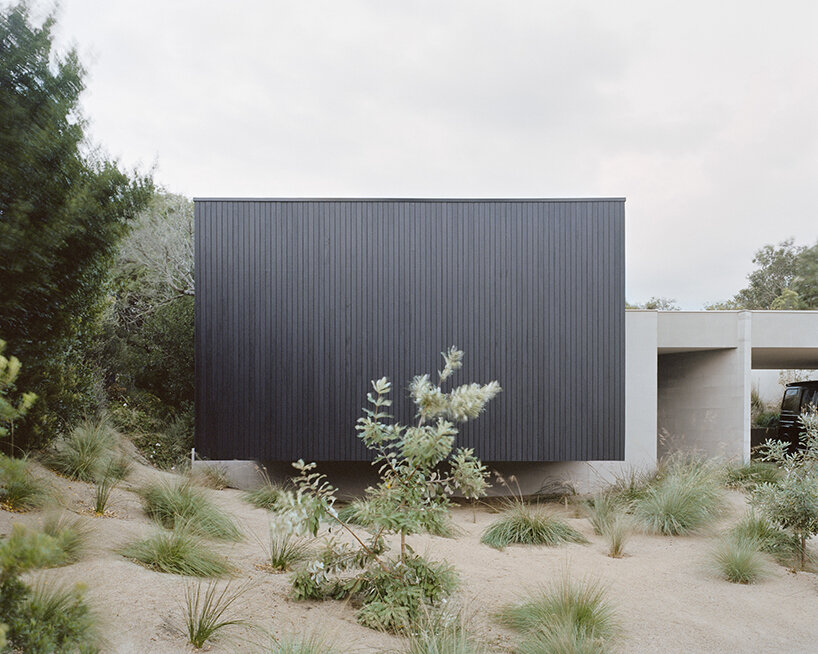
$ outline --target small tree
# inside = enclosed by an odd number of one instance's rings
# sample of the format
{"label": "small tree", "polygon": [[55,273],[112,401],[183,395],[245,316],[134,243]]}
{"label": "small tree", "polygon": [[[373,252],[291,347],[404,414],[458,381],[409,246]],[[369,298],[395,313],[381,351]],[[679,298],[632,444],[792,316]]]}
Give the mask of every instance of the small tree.
{"label": "small tree", "polygon": [[[432,383],[429,374],[415,377],[410,384],[410,394],[417,408],[417,424],[409,426],[389,421],[391,383],[385,377],[375,381],[367,398],[370,405],[357,423],[358,436],[375,455],[373,465],[379,466],[380,482],[366,491],[372,517],[371,536],[362,538],[335,510],[335,490],[315,468],[315,464],[299,461],[293,464],[300,474],[296,479],[298,491],[286,500],[289,504],[286,521],[316,535],[321,517],[328,517],[352,535],[361,550],[357,553],[344,552],[344,568],[351,561],[363,569],[361,575],[342,583],[329,584],[327,575],[337,563],[338,557],[312,562],[293,578],[297,596],[306,597],[360,593],[364,595],[364,607],[359,617],[364,623],[398,630],[417,613],[421,601],[439,595],[438,583],[431,579],[451,575],[416,557],[406,545],[406,536],[423,531],[450,506],[450,496],[458,489],[466,498],[475,499],[486,494],[488,472],[470,448],[455,448],[456,423],[476,418],[501,389],[497,382],[461,385],[446,393],[441,387],[454,372],[462,366],[463,352],[453,347],[443,354],[445,365],[436,385]],[[385,534],[400,534],[400,556],[396,561],[383,557]],[[369,608],[367,599],[377,597]]]}
{"label": "small tree", "polygon": [[7,358],[3,354],[6,344],[4,340],[0,339],[0,438],[10,437],[10,453],[13,454],[14,444],[14,422],[25,415],[37,398],[36,394],[29,392],[22,393],[16,401],[10,396],[15,386],[15,382],[22,366],[19,360],[13,356]]}
{"label": "small tree", "polygon": [[779,481],[759,484],[754,490],[752,500],[767,516],[772,522],[796,535],[800,541],[800,568],[804,569],[806,558],[806,540],[812,536],[818,534],[818,413],[814,411],[804,415],[800,418],[804,430],[801,434],[802,448],[792,453],[788,452],[787,442],[769,440],[763,447],[763,459],[780,465],[784,474]]}

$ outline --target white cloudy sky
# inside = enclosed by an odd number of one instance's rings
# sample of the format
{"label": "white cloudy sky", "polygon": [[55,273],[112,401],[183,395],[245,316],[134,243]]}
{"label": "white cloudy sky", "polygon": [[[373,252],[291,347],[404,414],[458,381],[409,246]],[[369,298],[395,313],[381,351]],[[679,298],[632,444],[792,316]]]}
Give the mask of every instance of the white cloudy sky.
{"label": "white cloudy sky", "polygon": [[627,298],[633,303],[657,294],[675,298],[686,309],[729,297],[743,285],[757,247],[789,237],[809,245],[818,239],[818,2],[748,1],[498,2],[464,1],[314,1],[63,0],[58,15],[61,44],[75,43],[88,70],[84,107],[93,139],[126,165],[156,166],[155,179],[169,190],[192,196],[565,197],[627,196]]}

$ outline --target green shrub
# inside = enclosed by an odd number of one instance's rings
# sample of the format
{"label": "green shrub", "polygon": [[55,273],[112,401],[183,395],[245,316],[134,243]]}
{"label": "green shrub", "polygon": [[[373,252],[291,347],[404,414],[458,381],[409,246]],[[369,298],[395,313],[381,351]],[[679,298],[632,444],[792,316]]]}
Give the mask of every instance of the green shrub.
{"label": "green shrub", "polygon": [[231,518],[209,501],[202,490],[193,485],[188,479],[183,481],[161,482],[149,485],[139,491],[143,501],[144,508],[149,517],[168,529],[173,529],[178,523],[184,523],[189,529],[197,532],[204,536],[225,540],[237,541],[241,539],[241,532]]}
{"label": "green shrub", "polygon": [[725,501],[721,490],[717,473],[712,465],[696,459],[675,459],[670,461],[640,498],[633,502],[633,513],[649,531],[669,535],[682,535],[694,532],[710,523],[722,513],[725,506]]}
{"label": "green shrub", "polygon": [[720,540],[711,553],[712,563],[719,575],[733,583],[748,584],[756,582],[764,571],[764,562],[758,551],[759,543],[753,539],[744,537],[727,537]]}
{"label": "green shrub", "polygon": [[453,567],[443,562],[429,561],[420,556],[405,556],[403,562],[394,561],[384,569],[378,566],[371,566],[354,582],[353,593],[363,603],[357,614],[358,621],[365,626],[375,629],[398,633],[408,633],[420,619],[426,607],[437,605],[457,588],[458,579]]}
{"label": "green shrub", "polygon": [[533,507],[518,500],[484,531],[481,537],[481,542],[494,548],[501,549],[510,544],[526,544],[554,546],[567,542],[588,543],[584,536],[561,520],[549,514],[540,507]]}
{"label": "green shrub", "polygon": [[249,625],[246,620],[228,615],[232,606],[244,593],[247,589],[246,585],[236,588],[232,587],[230,581],[224,584],[220,591],[217,582],[211,581],[204,584],[201,581],[187,584],[185,590],[185,624],[189,642],[199,650],[219,632],[228,627]]}
{"label": "green shrub", "polygon": [[94,421],[86,420],[75,427],[66,437],[59,439],[55,445],[55,450],[48,458],[48,462],[53,469],[69,478],[89,482],[94,482],[111,456],[115,440],[111,427],[104,421]]}
{"label": "green shrub", "polygon": [[159,572],[200,577],[222,577],[232,572],[232,568],[226,559],[213,551],[211,545],[180,523],[171,531],[158,531],[146,538],[133,543],[120,551],[122,555]]}
{"label": "green shrub", "polygon": [[24,417],[37,398],[36,394],[29,392],[18,394],[17,398],[11,396],[15,389],[15,383],[22,367],[20,361],[14,356],[6,357],[3,353],[7,343],[0,338],[0,440],[8,439],[8,452],[13,455],[15,449],[14,438],[14,425],[16,421]]}
{"label": "green shrub", "polygon": [[[352,501],[338,511],[338,518],[342,521],[352,525],[357,525],[369,529],[377,529],[377,520],[378,510],[371,501],[364,499]],[[455,528],[448,516],[448,512],[445,508],[435,507],[428,507],[420,520],[419,530],[430,534],[452,539],[455,535]]]}
{"label": "green shrub", "polygon": [[728,487],[745,491],[751,491],[754,487],[760,483],[775,483],[781,478],[781,470],[776,465],[762,461],[752,460],[749,463],[739,464],[728,466],[725,472],[725,482]]}
{"label": "green shrub", "polygon": [[86,547],[90,533],[81,518],[72,518],[64,516],[48,516],[41,531],[18,524],[13,525],[11,534],[0,542],[0,567],[20,570],[61,566],[76,562],[80,557]]}
{"label": "green shrub", "polygon": [[753,489],[751,502],[766,515],[771,522],[795,535],[800,541],[800,568],[804,568],[807,561],[807,540],[818,533],[818,412],[814,409],[808,413],[801,415],[800,421],[804,430],[800,435],[802,448],[790,453],[788,443],[780,441],[768,441],[762,451],[763,460],[780,465],[783,474],[777,481],[760,483]]}
{"label": "green shrub", "polygon": [[606,599],[604,590],[597,583],[588,581],[574,582],[565,577],[520,604],[503,608],[498,617],[503,623],[523,633],[525,637],[519,652],[605,652],[620,630],[614,610]]}
{"label": "green shrub", "polygon": [[98,629],[98,619],[85,602],[83,587],[50,584],[40,580],[30,588],[13,576],[6,576],[0,588],[0,611],[8,624],[7,640],[13,650],[30,654],[69,654],[98,652],[102,644]]}
{"label": "green shrub", "polygon": [[7,510],[16,511],[26,511],[44,506],[49,498],[49,494],[44,483],[32,475],[30,463],[27,458],[12,458],[0,453],[0,507]]}

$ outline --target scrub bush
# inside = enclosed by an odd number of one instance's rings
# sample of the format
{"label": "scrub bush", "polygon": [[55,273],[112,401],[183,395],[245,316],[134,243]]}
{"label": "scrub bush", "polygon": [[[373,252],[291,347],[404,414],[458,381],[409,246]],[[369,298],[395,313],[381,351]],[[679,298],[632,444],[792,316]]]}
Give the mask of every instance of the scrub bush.
{"label": "scrub bush", "polygon": [[284,508],[279,504],[283,490],[280,486],[274,484],[267,479],[261,486],[251,491],[246,492],[243,496],[246,501],[258,508],[274,511]]}
{"label": "scrub bush", "polygon": [[[329,518],[352,536],[360,549],[354,560],[362,571],[354,576],[338,577],[339,566],[319,560],[311,561],[292,576],[295,598],[343,597],[351,595],[361,603],[357,619],[367,626],[394,631],[406,631],[419,616],[422,608],[440,602],[454,587],[456,577],[453,570],[444,563],[431,562],[414,554],[406,543],[406,535],[430,530],[450,505],[450,497],[457,488],[467,498],[473,499],[485,495],[487,471],[470,449],[455,450],[456,423],[476,418],[501,389],[497,382],[463,385],[445,393],[441,387],[462,364],[463,352],[453,348],[443,354],[445,365],[435,386],[428,375],[416,376],[410,384],[410,394],[417,408],[417,424],[409,427],[389,421],[391,383],[385,378],[372,382],[373,391],[366,396],[370,404],[356,425],[359,437],[374,454],[373,465],[379,466],[380,482],[366,490],[366,502],[371,516],[369,537],[361,537],[335,508],[335,489],[315,470],[316,464],[299,461],[293,464],[299,474],[295,479],[297,491],[280,495],[281,519],[286,528],[316,534],[322,518]],[[384,545],[383,534],[400,535],[400,551],[397,557],[383,557]]]}
{"label": "scrub bush", "polygon": [[780,441],[768,441],[762,448],[762,459],[777,464],[782,470],[781,478],[774,482],[762,482],[753,489],[751,501],[772,523],[796,536],[799,540],[799,562],[802,570],[805,566],[807,559],[806,539],[818,533],[818,413],[814,410],[800,416],[803,431],[800,435],[802,447],[793,452],[788,451],[788,443]]}
{"label": "scrub bush", "polygon": [[745,464],[728,466],[725,473],[725,482],[728,487],[741,490],[747,492],[751,491],[760,483],[775,483],[781,478],[781,470],[777,465],[762,461],[753,460]]}
{"label": "scrub bush", "polygon": [[745,539],[754,541],[759,551],[770,554],[780,563],[789,565],[796,560],[800,552],[800,542],[797,536],[784,531],[762,515],[758,515],[753,511],[749,511],[730,531],[730,537],[738,539]]}

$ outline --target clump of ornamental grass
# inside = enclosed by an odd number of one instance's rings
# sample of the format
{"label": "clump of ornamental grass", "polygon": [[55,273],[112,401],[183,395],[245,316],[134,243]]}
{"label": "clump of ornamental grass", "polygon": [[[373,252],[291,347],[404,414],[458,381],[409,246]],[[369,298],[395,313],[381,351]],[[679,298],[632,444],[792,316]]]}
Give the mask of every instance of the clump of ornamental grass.
{"label": "clump of ornamental grass", "polygon": [[219,465],[205,463],[197,466],[190,472],[190,476],[193,482],[203,487],[215,490],[223,490],[229,486],[229,481],[225,468]]}
{"label": "clump of ornamental grass", "polygon": [[756,460],[752,460],[747,463],[728,465],[724,472],[725,484],[728,488],[738,489],[747,492],[752,491],[759,483],[776,483],[781,477],[781,469],[775,464],[763,461]]}
{"label": "clump of ornamental grass", "polygon": [[712,522],[722,513],[725,507],[725,502],[716,469],[706,462],[696,459],[675,458],[666,464],[660,474],[643,495],[632,503],[632,512],[646,529],[653,532],[668,535],[685,535],[698,530]]}
{"label": "clump of ornamental grass", "polygon": [[3,619],[8,627],[6,635],[11,651],[38,654],[84,652],[82,653],[98,652],[104,643],[100,635],[98,617],[86,603],[84,597],[84,587],[80,585],[73,586],[56,584],[52,581],[39,580],[29,587],[13,576],[7,576],[0,592],[4,610]]}
{"label": "clump of ornamental grass", "polygon": [[57,441],[54,451],[48,457],[49,465],[58,472],[69,478],[89,482],[94,482],[105,464],[107,459],[111,457],[115,441],[114,433],[108,422],[86,420],[74,427],[70,433]]}
{"label": "clump of ornamental grass", "polygon": [[469,634],[466,622],[461,611],[446,609],[432,611],[427,609],[422,613],[421,617],[413,627],[408,637],[409,643],[408,654],[486,654],[488,650]]}
{"label": "clump of ornamental grass", "polygon": [[494,548],[501,549],[511,544],[539,545],[554,546],[569,542],[578,543],[588,543],[585,537],[562,520],[552,515],[541,507],[527,504],[519,497],[510,502],[508,507],[499,518],[486,528],[481,537],[481,542]]}
{"label": "clump of ornamental grass", "polygon": [[106,507],[110,498],[111,493],[118,483],[128,475],[130,470],[130,462],[123,457],[109,459],[99,473],[96,480],[95,497],[95,513],[100,516],[105,514]]}
{"label": "clump of ornamental grass", "polygon": [[334,645],[323,636],[315,632],[302,633],[295,634],[286,634],[274,640],[268,651],[271,654],[340,654],[341,650],[337,649]]}
{"label": "clump of ornamental grass", "polygon": [[594,530],[594,534],[602,535],[608,527],[611,520],[625,508],[624,503],[620,496],[613,492],[600,492],[584,500],[582,504],[585,514]]}
{"label": "clump of ornamental grass", "polygon": [[795,535],[787,533],[777,526],[764,516],[750,510],[737,522],[729,532],[730,537],[736,539],[750,540],[755,542],[758,550],[771,555],[780,563],[790,565],[796,560],[800,549],[799,539]]}
{"label": "clump of ornamental grass", "polygon": [[31,465],[27,457],[15,458],[0,454],[0,508],[7,510],[21,512],[43,507],[50,500],[50,495],[43,481],[37,478],[32,474]]}
{"label": "clump of ornamental grass", "polygon": [[249,627],[248,621],[235,615],[233,606],[249,588],[246,584],[235,588],[231,581],[221,584],[215,581],[199,582],[186,584],[184,604],[184,621],[189,642],[197,649],[201,649],[227,627]]}
{"label": "clump of ornamental grass", "polygon": [[808,559],[807,540],[818,533],[818,412],[814,408],[809,412],[801,415],[799,420],[803,429],[800,435],[801,447],[791,452],[788,443],[780,441],[767,441],[761,450],[763,460],[778,465],[781,469],[781,477],[777,481],[760,483],[752,491],[751,502],[775,525],[794,535],[799,541],[799,568],[804,569]]}
{"label": "clump of ornamental grass", "polygon": [[173,529],[177,524],[184,523],[187,530],[192,530],[204,536],[222,540],[237,541],[241,539],[241,532],[232,519],[224,512],[209,501],[205,495],[203,490],[195,486],[189,480],[160,482],[144,487],[139,491],[145,510],[149,517],[168,529]]}
{"label": "clump of ornamental grass", "polygon": [[280,528],[278,522],[270,522],[268,543],[263,544],[266,555],[265,568],[275,572],[284,572],[290,570],[297,564],[307,559],[311,552],[311,541],[294,535],[290,530]]}
{"label": "clump of ornamental grass", "polygon": [[574,581],[564,577],[523,602],[502,609],[498,616],[502,623],[521,632],[524,639],[517,651],[524,652],[551,653],[572,652],[603,652],[608,650],[620,631],[615,612],[606,598],[604,590],[598,583],[587,581]]}
{"label": "clump of ornamental grass", "polygon": [[248,502],[258,508],[265,509],[271,511],[277,511],[283,508],[280,502],[284,491],[281,487],[273,483],[269,479],[265,479],[262,485],[255,489],[248,491],[243,494],[243,498]]}
{"label": "clump of ornamental grass", "polygon": [[156,571],[187,576],[204,577],[221,577],[229,574],[234,570],[225,558],[214,551],[211,545],[185,525],[180,524],[170,531],[158,531],[145,538],[132,543],[120,551],[122,555]]}
{"label": "clump of ornamental grass", "polygon": [[608,556],[615,558],[622,558],[624,555],[624,549],[629,539],[633,529],[633,519],[627,514],[621,512],[609,517],[604,526],[602,534],[606,540],[608,545]]}
{"label": "clump of ornamental grass", "polygon": [[[360,571],[340,575],[339,565],[328,565],[321,558],[308,562],[292,575],[293,593],[297,599],[352,596],[361,605],[357,616],[361,623],[374,628],[402,632],[409,630],[424,606],[433,606],[444,599],[454,586],[456,575],[446,563],[429,561],[412,553],[406,542],[406,536],[427,531],[431,517],[446,513],[451,505],[451,497],[456,491],[470,501],[485,495],[488,472],[471,449],[455,449],[456,423],[476,418],[501,389],[497,382],[463,385],[447,392],[441,387],[462,364],[463,352],[451,347],[444,355],[445,365],[437,384],[432,383],[429,375],[415,376],[410,385],[410,395],[417,408],[417,423],[409,427],[395,422],[389,414],[391,384],[385,377],[372,382],[372,390],[367,397],[369,404],[356,426],[359,438],[373,454],[373,462],[380,474],[379,482],[365,491],[372,518],[368,536],[363,535],[341,517],[336,508],[336,490],[316,469],[316,463],[296,462],[295,492],[282,494],[279,513],[296,533],[316,535],[321,519],[328,519],[352,536],[359,550],[353,561]],[[399,556],[384,557],[385,535],[400,535]]]}
{"label": "clump of ornamental grass", "polygon": [[635,502],[643,498],[656,482],[661,472],[658,470],[647,472],[633,468],[631,468],[615,478],[614,482],[608,490],[607,493],[618,502],[625,506],[629,507]]}
{"label": "clump of ornamental grass", "polygon": [[733,583],[746,584],[754,583],[761,577],[765,570],[765,563],[758,550],[758,542],[751,538],[743,537],[728,537],[721,538],[711,552],[711,563],[718,574],[725,579]]}

